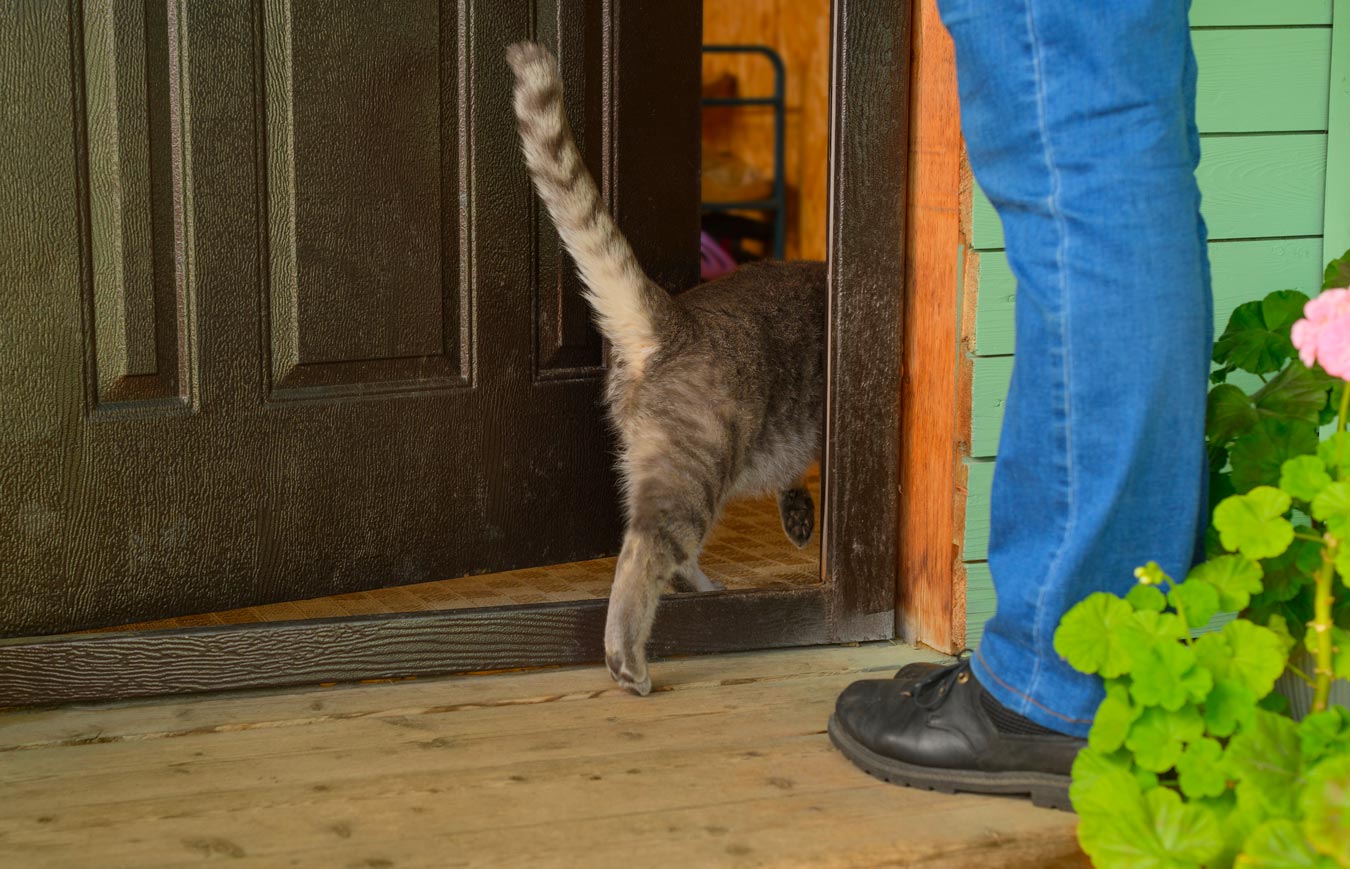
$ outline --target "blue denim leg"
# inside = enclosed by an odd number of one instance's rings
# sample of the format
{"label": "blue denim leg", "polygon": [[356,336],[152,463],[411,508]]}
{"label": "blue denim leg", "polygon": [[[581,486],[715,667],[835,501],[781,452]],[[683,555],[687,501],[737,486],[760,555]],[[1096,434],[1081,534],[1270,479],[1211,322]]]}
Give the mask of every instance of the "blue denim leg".
{"label": "blue denim leg", "polygon": [[1002,218],[1010,267],[1017,279],[1016,354],[994,481],[989,559],[999,604],[972,662],[978,679],[1001,703],[1047,727],[1085,735],[1100,697],[1099,680],[1076,673],[1053,652],[1053,635],[1063,612],[1093,591],[1127,592],[1136,566],[1152,558],[1175,575],[1188,570],[1203,512],[1203,431],[1212,328],[1205,240],[1194,173],[1199,154],[1194,118],[1194,68],[1185,0],[1122,0],[1106,4],[1072,0],[941,0],[942,17],[955,40],[963,127],[972,171]]}

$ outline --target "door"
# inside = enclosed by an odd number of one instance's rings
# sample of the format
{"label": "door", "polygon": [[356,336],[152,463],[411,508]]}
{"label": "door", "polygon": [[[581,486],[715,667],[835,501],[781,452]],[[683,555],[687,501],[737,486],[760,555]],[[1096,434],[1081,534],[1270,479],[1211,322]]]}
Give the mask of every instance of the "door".
{"label": "door", "polygon": [[[620,535],[610,441],[599,404],[604,352],[553,232],[535,204],[518,152],[503,47],[532,33],[558,48],[581,146],[654,277],[678,284],[696,276],[698,4],[647,4],[619,15],[616,3],[593,0],[79,0],[21,5],[0,15],[0,71],[9,85],[0,170],[0,250],[6,282],[0,307],[0,564],[0,636],[29,636],[611,554]],[[670,56],[661,63],[623,63],[619,34],[636,46],[659,35]],[[647,98],[688,88],[687,98],[662,106]]]}

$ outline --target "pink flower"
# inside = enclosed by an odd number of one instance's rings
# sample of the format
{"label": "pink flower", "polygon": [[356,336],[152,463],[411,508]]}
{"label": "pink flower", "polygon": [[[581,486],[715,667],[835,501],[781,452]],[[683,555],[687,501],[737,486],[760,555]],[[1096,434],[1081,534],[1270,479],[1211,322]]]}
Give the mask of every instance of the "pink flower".
{"label": "pink flower", "polygon": [[1304,310],[1305,319],[1298,320],[1292,327],[1291,338],[1304,364],[1309,367],[1318,362],[1329,375],[1350,381],[1350,288],[1326,290],[1307,303]]}

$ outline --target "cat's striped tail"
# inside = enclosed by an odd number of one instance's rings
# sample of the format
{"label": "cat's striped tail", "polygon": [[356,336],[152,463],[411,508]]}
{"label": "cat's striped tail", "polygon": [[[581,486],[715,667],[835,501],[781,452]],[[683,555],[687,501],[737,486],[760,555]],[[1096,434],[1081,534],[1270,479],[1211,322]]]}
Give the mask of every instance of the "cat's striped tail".
{"label": "cat's striped tail", "polygon": [[549,51],[538,43],[520,42],[507,48],[507,59],[515,75],[514,106],[526,162],[535,186],[567,250],[577,264],[585,287],[585,296],[596,313],[598,325],[622,360],[638,372],[658,344],[657,324],[671,300],[663,289],[646,277],[631,248],[602,203],[596,185],[578,151],[565,114],[562,86],[556,61]]}

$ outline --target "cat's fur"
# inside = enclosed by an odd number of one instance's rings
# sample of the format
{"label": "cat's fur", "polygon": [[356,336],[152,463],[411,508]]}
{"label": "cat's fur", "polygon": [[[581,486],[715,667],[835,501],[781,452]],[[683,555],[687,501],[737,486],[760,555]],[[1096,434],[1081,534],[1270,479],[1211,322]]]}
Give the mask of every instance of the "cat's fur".
{"label": "cat's fur", "polygon": [[562,87],[554,57],[540,44],[522,43],[509,47],[507,57],[515,76],[514,104],[528,170],[568,252],[576,262],[601,331],[612,346],[606,401],[620,438],[627,527],[611,594],[604,641],[609,672],[620,685],[642,696],[651,690],[645,654],[661,590],[671,582],[701,591],[716,588],[696,563],[704,541],[728,499],[739,494],[777,492],[785,532],[798,547],[807,545],[814,527],[814,505],[800,478],[819,454],[824,386],[827,279],[823,262],[757,263],[673,297],[647,277],[602,202],[572,138],[563,107]]}

